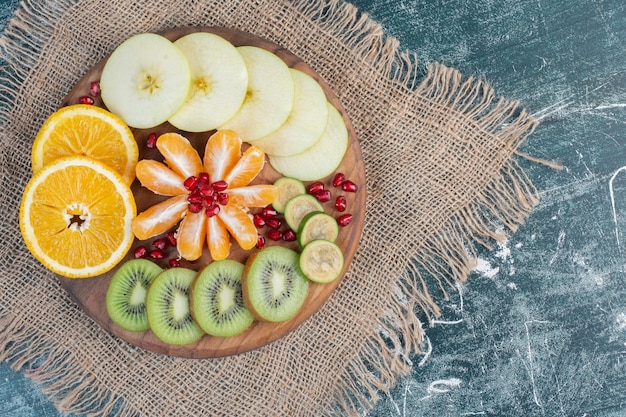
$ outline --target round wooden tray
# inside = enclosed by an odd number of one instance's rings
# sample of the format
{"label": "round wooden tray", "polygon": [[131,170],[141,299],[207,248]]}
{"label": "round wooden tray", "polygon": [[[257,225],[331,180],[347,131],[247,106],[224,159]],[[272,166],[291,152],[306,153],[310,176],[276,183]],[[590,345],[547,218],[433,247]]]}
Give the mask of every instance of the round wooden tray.
{"label": "round wooden tray", "polygon": [[[206,335],[199,341],[190,345],[176,346],[163,343],[150,331],[134,333],[124,330],[111,321],[106,311],[105,296],[110,281],[117,267],[102,276],[86,279],[70,279],[59,276],[60,282],[80,308],[105,329],[129,343],[148,350],[169,355],[190,358],[222,357],[241,353],[255,349],[278,339],[294,329],[318,310],[340,283],[347,270],[356,251],[364,222],[366,196],[365,189],[365,174],[360,147],[351,123],[338,98],[320,76],[308,65],[299,58],[282,47],[253,35],[232,29],[217,27],[190,27],[174,29],[162,34],[172,41],[189,33],[201,31],[214,33],[223,37],[236,46],[250,45],[264,48],[276,54],[289,66],[300,70],[314,77],[323,88],[329,101],[339,110],[347,125],[349,137],[348,150],[338,170],[359,185],[357,193],[343,193],[348,201],[348,212],[354,216],[352,221],[347,227],[341,228],[337,243],[344,251],[345,263],[340,279],[328,284],[312,283],[304,306],[293,319],[279,323],[254,322],[248,330],[236,336],[223,338]],[[145,143],[149,133],[179,132],[189,139],[201,156],[206,142],[212,132],[198,133],[180,132],[167,122],[155,128],[146,130],[132,129],[140,149],[140,158],[163,160],[157,150],[146,148]],[[90,82],[99,80],[106,58],[96,65],[80,80],[63,101],[62,106],[76,104],[81,96],[89,95]],[[164,199],[143,188],[136,179],[131,187],[136,199],[138,213]],[[280,176],[267,162],[264,169],[253,183],[271,183]],[[212,260],[205,246],[204,256],[192,263],[183,261],[181,266],[198,270]],[[234,243],[230,258],[244,263],[252,252],[242,250]],[[268,244],[278,244],[297,249],[296,242],[274,242],[268,239]],[[332,201],[324,204],[327,213],[337,216]],[[135,241],[133,248],[142,245],[149,245],[156,237],[147,241]],[[100,98],[96,96],[95,105],[105,107]],[[170,248],[167,258],[174,256],[175,248]],[[132,249],[121,263],[133,257]],[[325,178],[324,182],[335,191],[329,184],[331,178]],[[167,267],[166,260],[159,262],[162,267]]]}

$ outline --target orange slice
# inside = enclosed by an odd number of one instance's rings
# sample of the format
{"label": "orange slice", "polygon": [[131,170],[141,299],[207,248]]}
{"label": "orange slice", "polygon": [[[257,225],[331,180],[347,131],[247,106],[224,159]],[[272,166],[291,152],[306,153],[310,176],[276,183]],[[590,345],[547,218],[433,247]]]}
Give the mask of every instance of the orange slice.
{"label": "orange slice", "polygon": [[208,219],[207,226],[207,242],[211,256],[213,260],[221,260],[225,259],[229,256],[231,244],[230,243],[230,235],[224,223],[220,220],[219,216],[213,216]]}
{"label": "orange slice", "polygon": [[143,186],[157,194],[169,196],[173,196],[189,192],[183,185],[185,179],[175,172],[170,169],[164,164],[157,161],[145,159],[138,162],[136,169],[136,176]]}
{"label": "orange slice", "polygon": [[37,173],[46,165],[61,157],[78,155],[87,156],[100,161],[111,167],[121,175],[127,184],[131,183],[135,176],[135,168],[138,158],[138,148],[132,132],[122,119],[106,110],[92,105],[77,104],[65,107],[50,115],[39,131],[33,144],[31,158],[33,172]]}
{"label": "orange slice", "polygon": [[171,198],[152,206],[138,215],[132,222],[132,230],[135,236],[140,240],[144,240],[165,232],[175,226],[184,216],[187,210],[188,204],[187,199],[187,195],[180,195]]}
{"label": "orange slice", "polygon": [[241,156],[242,139],[232,130],[217,130],[209,139],[205,147],[204,161],[204,167],[209,176],[212,181],[224,180],[228,172],[232,170]]}
{"label": "orange slice", "polygon": [[56,159],[45,166],[32,177],[25,188],[20,208],[19,222],[22,235],[29,250],[45,267],[58,274],[71,278],[84,278],[100,275],[110,270],[126,255],[134,239],[130,224],[137,211],[132,193],[123,176],[103,163],[85,156],[72,156]]}
{"label": "orange slice", "polygon": [[180,256],[190,261],[196,260],[202,255],[202,251],[206,236],[206,227],[207,217],[203,211],[196,213],[188,212],[184,219],[182,220],[177,232],[177,248]]}
{"label": "orange slice", "polygon": [[197,152],[190,143],[188,139],[181,135],[176,133],[166,133],[157,138],[156,146],[163,156],[167,165],[175,172],[185,179],[191,176],[196,176],[203,170],[202,161]]}
{"label": "orange slice", "polygon": [[232,235],[242,249],[249,250],[256,246],[258,236],[258,232],[251,218],[240,206],[229,204],[222,207],[220,212],[218,215],[231,235]]}
{"label": "orange slice", "polygon": [[263,207],[272,203],[275,199],[277,195],[277,189],[274,185],[266,184],[260,184],[237,188],[228,189],[229,199],[229,203],[245,207]]}
{"label": "orange slice", "polygon": [[265,153],[259,148],[255,146],[252,146],[245,151],[236,164],[226,175],[224,179],[228,184],[230,188],[236,188],[248,185],[258,174],[263,169],[265,161]]}

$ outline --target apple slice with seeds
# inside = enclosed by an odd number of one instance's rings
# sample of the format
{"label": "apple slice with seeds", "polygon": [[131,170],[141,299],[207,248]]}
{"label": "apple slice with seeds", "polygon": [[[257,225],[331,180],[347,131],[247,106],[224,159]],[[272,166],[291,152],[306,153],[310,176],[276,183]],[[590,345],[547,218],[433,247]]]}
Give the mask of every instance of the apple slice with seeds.
{"label": "apple slice with seeds", "polygon": [[233,44],[218,35],[206,32],[197,32],[182,37],[175,41],[174,45],[180,49],[187,59],[190,67],[191,75],[191,85],[188,97],[181,109],[176,112],[169,120],[171,124],[182,130],[190,132],[202,132],[212,130],[225,123],[235,115],[243,103],[246,94],[248,82],[248,75],[245,62]]}
{"label": "apple slice with seeds", "polygon": [[142,33],[129,38],[116,48],[105,63],[100,80],[101,98],[108,109],[123,119],[129,126],[137,128],[151,128],[168,120],[182,105],[187,97],[190,85],[190,69],[186,58],[176,46],[163,36],[151,33]]}
{"label": "apple slice with seeds", "polygon": [[237,132],[245,142],[253,142],[277,130],[286,122],[294,103],[295,88],[293,79],[288,66],[276,55],[264,49],[253,46],[242,46],[237,48],[246,64],[248,72],[248,86],[245,99],[241,107],[234,117],[221,126],[220,129],[229,129]]}
{"label": "apple slice with seeds", "polygon": [[292,177],[304,181],[311,181],[320,179],[332,174],[340,164],[348,147],[348,134],[346,125],[341,115],[336,108],[327,102],[328,112],[328,122],[325,131],[321,137],[314,145],[303,152],[295,155],[287,156],[283,156],[269,155],[269,161],[275,170],[285,176]]}
{"label": "apple slice with seeds", "polygon": [[264,150],[268,155],[287,156],[298,154],[313,146],[320,138],[324,132],[327,124],[328,114],[327,100],[323,89],[315,79],[301,71],[291,68],[290,70],[295,83],[295,96],[293,108],[286,122],[276,131],[254,142],[254,144]]}

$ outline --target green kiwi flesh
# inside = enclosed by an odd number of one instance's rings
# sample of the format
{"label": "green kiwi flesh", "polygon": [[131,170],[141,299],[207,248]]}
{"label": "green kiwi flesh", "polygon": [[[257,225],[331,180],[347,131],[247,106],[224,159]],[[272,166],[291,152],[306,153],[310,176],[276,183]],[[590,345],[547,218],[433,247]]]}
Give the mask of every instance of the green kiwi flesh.
{"label": "green kiwi flesh", "polygon": [[231,260],[213,261],[200,271],[192,285],[191,298],[191,308],[193,316],[200,327],[208,334],[213,336],[226,337],[237,335],[247,329],[255,319],[244,305],[241,284],[241,279],[244,267],[242,263]]}
{"label": "green kiwi flesh", "polygon": [[149,326],[146,311],[146,295],[151,283],[155,277],[163,271],[157,264],[145,259],[133,259],[124,263],[114,274],[108,287],[105,299],[106,309],[111,320],[123,329],[134,332],[141,332],[149,330]]}
{"label": "green kiwi flesh", "polygon": [[247,261],[242,280],[242,287],[245,305],[252,314],[261,321],[280,322],[293,318],[302,307],[308,294],[309,282],[300,269],[299,264],[299,254],[291,249],[279,246],[269,246],[252,255]]}
{"label": "green kiwi flesh", "polygon": [[185,345],[195,342],[201,338],[204,333],[194,320],[190,309],[189,294],[192,283],[196,276],[196,271],[180,267],[164,270],[153,281],[147,293],[146,308],[149,325],[153,333],[164,343],[174,345]]}

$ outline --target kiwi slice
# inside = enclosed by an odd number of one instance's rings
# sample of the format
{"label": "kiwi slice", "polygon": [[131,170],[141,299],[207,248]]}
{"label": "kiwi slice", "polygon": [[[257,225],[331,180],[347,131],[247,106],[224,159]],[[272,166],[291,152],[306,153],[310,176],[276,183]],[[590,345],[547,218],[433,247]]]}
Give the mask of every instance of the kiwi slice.
{"label": "kiwi slice", "polygon": [[211,263],[201,270],[192,284],[190,301],[192,313],[197,323],[206,333],[214,336],[225,337],[233,336],[242,332],[248,328],[254,320],[253,316],[244,306],[241,284],[241,278],[244,267],[242,263],[231,260],[219,260]]}
{"label": "kiwi slice", "polygon": [[303,218],[309,213],[317,211],[324,211],[323,207],[319,201],[313,196],[309,194],[301,194],[290,199],[285,206],[284,216],[287,223],[292,230],[297,231]]}
{"label": "kiwi slice", "polygon": [[301,269],[305,276],[312,281],[320,283],[329,283],[337,279],[340,275],[344,265],[344,256],[342,251],[335,243],[324,240],[315,240],[308,243],[301,251],[299,264]]}
{"label": "kiwi slice", "polygon": [[279,213],[284,213],[286,204],[290,199],[298,195],[305,194],[306,190],[305,185],[298,179],[290,177],[281,177],[273,183],[277,190],[277,195],[272,203],[273,208]]}
{"label": "kiwi slice", "polygon": [[300,270],[299,263],[299,254],[293,250],[282,246],[268,246],[252,255],[246,263],[242,280],[242,287],[245,305],[252,314],[259,320],[273,322],[279,322],[287,320],[295,316],[303,305],[308,293],[309,281]]}
{"label": "kiwi slice", "polygon": [[196,276],[196,272],[190,269],[180,267],[176,267],[164,271],[155,277],[147,293],[146,308],[149,325],[153,333],[164,343],[174,345],[185,345],[199,340],[204,334],[202,330],[193,319],[190,308],[189,295],[191,285]]}
{"label": "kiwi slice", "polygon": [[114,274],[108,287],[105,299],[106,309],[111,320],[122,328],[129,331],[136,332],[141,332],[149,330],[149,326],[146,314],[146,294],[151,283],[158,274],[162,272],[162,268],[150,261],[145,259],[132,259],[123,264]]}
{"label": "kiwi slice", "polygon": [[323,212],[312,212],[305,216],[300,223],[300,226],[297,233],[297,237],[300,247],[303,247],[311,241],[321,239],[333,242],[337,239],[339,232],[339,227],[335,218],[328,214]]}

